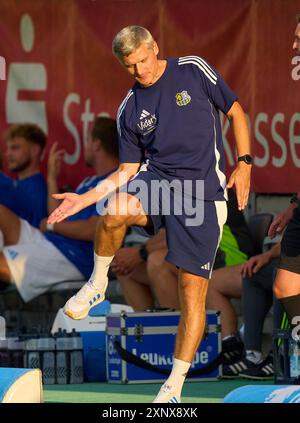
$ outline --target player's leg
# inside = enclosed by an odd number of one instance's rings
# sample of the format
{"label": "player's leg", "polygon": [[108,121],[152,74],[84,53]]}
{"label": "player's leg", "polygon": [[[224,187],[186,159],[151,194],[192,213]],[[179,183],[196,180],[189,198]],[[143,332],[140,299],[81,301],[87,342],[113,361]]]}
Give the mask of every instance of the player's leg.
{"label": "player's leg", "polygon": [[17,244],[19,239],[20,235],[21,222],[18,216],[6,207],[0,204],[0,231],[2,232],[4,240],[4,245],[12,245]]}
{"label": "player's leg", "polygon": [[300,323],[300,236],[300,213],[298,208],[294,210],[294,214],[285,231],[281,244],[281,254],[273,289],[275,295],[280,301],[287,314],[290,325],[292,329]]}
{"label": "player's leg", "polygon": [[40,231],[33,227],[26,221],[20,218],[13,212],[4,206],[0,205],[0,230],[3,236],[4,245],[2,247],[2,251],[0,257],[0,281],[8,284],[12,283],[13,275],[8,261],[14,262],[14,261],[18,254],[14,247],[26,243],[30,243],[33,239],[35,231]]}
{"label": "player's leg", "polygon": [[138,265],[130,274],[126,275],[121,275],[117,274],[117,277],[120,283],[125,300],[127,304],[131,306],[135,311],[143,311],[154,308],[154,300],[150,286],[150,281],[148,277],[147,272],[146,263],[144,262]]}
{"label": "player's leg", "polygon": [[292,329],[297,326],[300,322],[300,274],[295,272],[280,268],[277,272],[273,290],[276,297],[282,304],[287,314],[288,318],[290,324]]}
{"label": "player's leg", "polygon": [[108,270],[116,252],[122,245],[126,233],[129,226],[133,225],[142,226],[146,226],[150,224],[150,219],[144,212],[138,199],[131,195],[126,193],[118,193],[109,204],[106,215],[100,217],[99,222],[97,226],[95,238],[94,267],[92,274],[88,282],[82,287],[80,291],[67,302],[65,306],[64,311],[68,316],[74,319],[83,319],[88,313],[90,308],[98,304],[104,300],[108,281]]}
{"label": "player's leg", "polygon": [[242,280],[240,272],[241,268],[241,264],[236,266],[229,266],[217,269],[212,272],[212,277],[210,281],[207,296],[207,300],[206,304],[208,309],[217,310],[221,311],[222,331],[222,338],[233,335],[237,332],[237,325],[238,325],[236,312],[231,302],[231,298],[241,298],[242,288]]}
{"label": "player's leg", "polygon": [[205,307],[208,284],[214,263],[216,253],[222,232],[222,228],[227,216],[227,207],[224,201],[218,202],[201,202],[197,210],[200,214],[202,206],[203,218],[201,222],[197,216],[197,222],[189,220],[189,226],[185,215],[177,215],[165,216],[168,251],[166,260],[179,267],[178,285],[181,314],[176,340],[176,346],[172,370],[169,377],[160,390],[154,401],[158,403],[173,402],[180,402],[180,397],[183,384],[195,354],[198,348],[204,332],[206,316]]}
{"label": "player's leg", "polygon": [[95,239],[94,262],[94,269],[90,279],[94,281],[94,285],[98,287],[102,291],[106,289],[107,283],[107,275],[110,264],[117,250],[122,246],[128,227],[133,225],[144,226],[151,224],[149,217],[145,213],[142,208],[140,201],[132,195],[125,193],[121,193],[116,195],[114,200],[110,202],[107,212],[104,216],[100,217],[96,230]]}
{"label": "player's leg", "polygon": [[3,282],[9,284],[11,283],[11,273],[9,268],[5,257],[3,253],[1,251],[0,256],[0,278],[1,282]]}
{"label": "player's leg", "polygon": [[168,379],[165,383],[154,401],[159,403],[164,402],[180,402],[181,392],[186,376],[203,335],[206,321],[205,303],[208,286],[208,279],[190,273],[181,268],[179,271],[178,283],[179,287],[179,297],[181,313],[180,321],[176,338],[176,346],[172,371]]}
{"label": "player's leg", "polygon": [[147,270],[149,279],[150,279],[152,288],[161,308],[169,308],[178,310],[180,309],[178,289],[178,270],[175,265],[172,264],[165,261],[166,251],[165,249],[161,249],[156,251],[149,255],[147,262]]}

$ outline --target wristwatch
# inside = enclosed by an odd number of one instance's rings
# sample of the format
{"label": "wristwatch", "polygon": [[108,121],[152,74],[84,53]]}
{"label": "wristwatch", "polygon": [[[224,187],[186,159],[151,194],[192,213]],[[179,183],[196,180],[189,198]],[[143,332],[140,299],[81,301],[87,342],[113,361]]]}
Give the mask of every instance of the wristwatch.
{"label": "wristwatch", "polygon": [[54,231],[54,224],[52,223],[53,224],[47,223],[46,226],[46,230],[49,231]]}
{"label": "wristwatch", "polygon": [[141,246],[139,250],[139,254],[142,259],[146,262],[148,257],[148,252],[146,248],[146,245],[145,244],[141,245]]}
{"label": "wristwatch", "polygon": [[253,159],[251,155],[248,154],[238,157],[238,161],[242,161],[249,165],[253,163]]}
{"label": "wristwatch", "polygon": [[290,203],[296,203],[298,206],[299,208],[300,204],[300,200],[295,193],[291,198],[290,201]]}

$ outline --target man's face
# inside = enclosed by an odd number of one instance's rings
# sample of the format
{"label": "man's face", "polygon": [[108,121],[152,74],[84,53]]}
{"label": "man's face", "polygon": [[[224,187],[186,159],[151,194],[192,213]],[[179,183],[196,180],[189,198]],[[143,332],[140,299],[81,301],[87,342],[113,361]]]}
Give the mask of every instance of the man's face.
{"label": "man's face", "polygon": [[296,27],[294,43],[293,44],[293,50],[297,53],[295,54],[300,55],[300,23],[298,23],[297,27]]}
{"label": "man's face", "polygon": [[22,137],[16,137],[12,139],[6,141],[6,156],[8,167],[10,171],[19,172],[25,170],[31,163],[33,155],[33,145]]}
{"label": "man's face", "polygon": [[158,61],[157,56],[158,52],[158,48],[156,43],[154,43],[154,47],[150,48],[143,42],[135,51],[127,56],[122,57],[120,60],[122,64],[126,69],[128,73],[134,77],[137,82],[146,87],[151,85],[155,82],[158,71]]}

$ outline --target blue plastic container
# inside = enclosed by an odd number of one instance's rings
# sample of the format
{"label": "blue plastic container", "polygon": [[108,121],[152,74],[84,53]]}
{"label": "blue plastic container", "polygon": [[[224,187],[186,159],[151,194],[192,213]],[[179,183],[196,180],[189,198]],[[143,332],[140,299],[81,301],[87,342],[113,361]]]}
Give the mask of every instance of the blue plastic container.
{"label": "blue plastic container", "polygon": [[225,397],[223,401],[225,403],[300,403],[300,385],[266,385],[262,386],[252,385],[247,385],[234,390]]}

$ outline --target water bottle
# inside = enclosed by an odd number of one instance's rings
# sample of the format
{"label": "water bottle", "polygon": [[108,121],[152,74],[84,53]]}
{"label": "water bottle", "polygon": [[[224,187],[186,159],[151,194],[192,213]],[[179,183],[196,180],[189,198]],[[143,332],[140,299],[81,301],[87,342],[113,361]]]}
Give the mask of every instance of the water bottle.
{"label": "water bottle", "polygon": [[32,339],[27,339],[24,343],[24,352],[25,350],[24,359],[24,367],[27,368],[41,368],[40,351],[39,353],[38,344],[38,338],[30,338]]}
{"label": "water bottle", "polygon": [[70,335],[72,344],[72,349],[70,352],[70,384],[78,384],[83,383],[83,344],[82,339],[79,333],[78,333],[73,329]]}
{"label": "water bottle", "polygon": [[0,339],[0,367],[10,367],[10,356],[8,348],[8,340],[6,339]]}
{"label": "water bottle", "polygon": [[55,384],[55,375],[56,371],[55,364],[55,339],[50,336],[46,335],[38,338],[38,349],[40,352],[42,369],[43,379],[43,383],[46,385]]}
{"label": "water bottle", "polygon": [[294,340],[296,339],[291,338],[289,341],[289,349],[290,369],[290,377],[296,379],[300,378],[300,341]]}
{"label": "water bottle", "polygon": [[10,367],[17,368],[23,368],[24,364],[23,353],[23,341],[16,337],[14,338],[8,338],[8,350],[10,358]]}
{"label": "water bottle", "polygon": [[72,343],[71,339],[67,334],[65,330],[63,332],[60,328],[58,332],[55,336],[56,336],[56,378],[57,384],[68,384],[70,379],[70,351],[72,348]]}
{"label": "water bottle", "polygon": [[[0,339],[5,339],[6,337],[6,322],[4,317],[2,316],[0,316]],[[1,230],[0,232],[1,234]]]}

